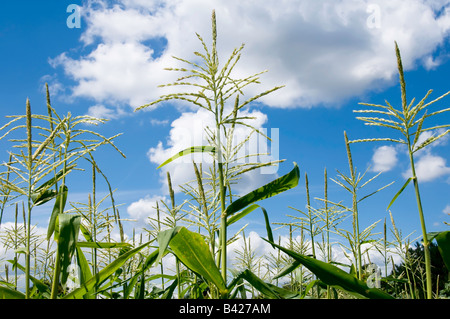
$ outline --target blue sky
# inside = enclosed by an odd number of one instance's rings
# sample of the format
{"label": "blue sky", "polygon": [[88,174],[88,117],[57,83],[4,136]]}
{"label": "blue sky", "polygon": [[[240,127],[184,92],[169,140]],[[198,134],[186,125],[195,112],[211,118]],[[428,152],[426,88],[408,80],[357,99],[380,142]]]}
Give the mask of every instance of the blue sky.
{"label": "blue sky", "polygon": [[[355,118],[354,109],[359,109],[358,102],[399,104],[400,96],[393,40],[398,42],[404,59],[408,102],[413,96],[420,100],[430,88],[434,90],[430,100],[450,91],[448,78],[450,71],[450,1],[340,1],[268,1],[263,5],[253,1],[138,1],[12,1],[3,3],[0,12],[0,126],[8,121],[3,116],[24,113],[26,97],[30,98],[33,113],[46,113],[44,83],[49,82],[53,105],[59,113],[88,114],[110,118],[109,122],[97,129],[105,137],[123,133],[114,143],[127,155],[125,160],[107,147],[96,153],[97,160],[115,190],[122,217],[141,220],[154,213],[152,207],[157,199],[168,199],[164,181],[165,172],[156,169],[161,160],[185,145],[177,137],[180,132],[190,132],[189,123],[205,116],[190,106],[165,103],[147,111],[133,112],[134,108],[156,99],[162,93],[156,86],[174,80],[163,68],[177,65],[172,55],[188,59],[194,58],[192,52],[202,49],[194,32],[201,34],[210,44],[210,15],[213,7],[217,14],[219,51],[225,59],[233,48],[246,44],[241,62],[237,67],[238,76],[269,69],[261,78],[262,84],[249,88],[248,97],[278,84],[287,86],[250,107],[247,112],[257,117],[257,125],[266,129],[279,128],[279,158],[287,160],[278,168],[278,177],[291,170],[295,161],[302,172],[298,188],[261,203],[269,211],[272,222],[288,221],[285,215],[294,213],[288,206],[305,209],[304,174],[308,173],[311,197],[323,197],[323,171],[326,166],[329,178],[336,178],[337,170],[349,174],[343,132],[353,139],[389,135],[393,132],[365,126]],[[391,143],[352,144],[353,162],[361,173],[371,166],[367,176],[372,178],[381,168],[387,171],[361,191],[363,196],[393,181],[393,185],[363,202],[360,207],[362,228],[378,220],[390,219],[385,208],[404,182],[409,165],[407,155]],[[421,190],[428,231],[447,231],[450,207],[450,170],[448,142],[446,137],[416,158],[422,174]],[[413,231],[420,236],[420,225],[412,184],[391,208],[397,225],[406,235]],[[68,181],[72,200],[87,201],[91,178],[88,172]],[[242,181],[239,190],[250,190],[276,177],[256,173]],[[81,5],[81,28],[69,28],[66,22],[71,13],[66,11],[69,4]],[[352,198],[329,180],[329,199],[349,205]],[[176,182],[187,181],[191,173],[185,165],[170,166]],[[36,210],[33,221],[44,228],[49,215],[48,206]],[[245,219],[251,229],[264,233],[262,214]],[[11,144],[1,140],[1,161],[7,160],[7,151]],[[432,107],[440,110],[448,107],[450,96]],[[443,124],[449,123],[450,116],[444,113],[438,120]],[[13,220],[12,212],[5,214],[5,221]],[[106,192],[106,185],[100,183],[99,189]],[[128,222],[128,230],[136,225]]]}

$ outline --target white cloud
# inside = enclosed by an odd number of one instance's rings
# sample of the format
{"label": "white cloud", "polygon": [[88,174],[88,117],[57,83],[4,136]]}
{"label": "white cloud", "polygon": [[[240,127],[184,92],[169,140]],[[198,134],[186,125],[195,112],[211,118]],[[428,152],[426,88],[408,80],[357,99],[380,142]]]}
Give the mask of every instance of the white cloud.
{"label": "white cloud", "polygon": [[151,125],[155,126],[159,125],[163,125],[163,126],[168,124],[170,122],[167,120],[151,119],[150,122]]}
{"label": "white cloud", "polygon": [[[172,59],[172,55],[192,60],[196,59],[192,52],[203,50],[194,32],[203,36],[206,42],[210,43],[210,16],[213,8],[217,12],[219,51],[223,54],[221,61],[225,60],[232,49],[244,42],[246,47],[235,74],[238,78],[266,69],[270,71],[262,77],[262,85],[248,88],[249,95],[277,85],[285,84],[286,88],[262,99],[267,105],[278,107],[309,107],[322,103],[338,104],[348,98],[397,80],[394,41],[399,43],[406,71],[422,63],[427,68],[435,68],[441,61],[434,50],[448,38],[450,27],[450,10],[441,8],[449,2],[413,0],[409,1],[391,0],[366,1],[346,0],[342,1],[268,0],[261,5],[251,1],[229,0],[208,0],[150,1],[136,0],[112,1],[116,5],[107,5],[105,1],[92,0],[87,2],[83,9],[86,26],[81,37],[87,52],[81,56],[69,57],[67,52],[53,59],[53,65],[62,67],[67,75],[76,81],[72,96],[94,98],[98,103],[121,102],[135,107],[155,99],[163,92],[156,85],[173,81],[172,73],[162,70],[166,67],[176,67],[180,64]],[[163,38],[167,39],[167,45],[162,52],[156,52],[157,47],[151,42]]]}
{"label": "white cloud", "polygon": [[[177,153],[190,147],[195,146],[209,145],[208,136],[205,132],[205,128],[215,129],[213,114],[203,109],[200,109],[195,112],[185,112],[177,119],[172,122],[168,139],[165,146],[162,141],[155,147],[150,148],[147,154],[151,162],[159,165]],[[167,179],[166,175],[168,171],[170,172],[173,186],[176,192],[180,191],[179,185],[195,180],[195,176],[192,161],[202,164],[204,172],[212,164],[213,158],[208,153],[196,153],[183,156],[164,166],[160,170],[160,182],[162,183],[164,191],[167,195]],[[270,154],[258,157],[251,157],[246,159],[246,163],[255,161],[264,162],[272,160],[278,160],[277,137],[271,135],[272,130],[267,130],[267,134],[274,139],[272,144],[268,146],[266,139],[257,133],[253,133],[250,138],[245,144],[246,149],[242,148],[236,157],[239,158],[247,154],[266,153]],[[253,170],[244,174],[237,184],[232,186],[233,190],[241,194],[252,190],[267,183],[277,177],[276,176],[277,167]],[[260,130],[264,130],[263,126],[267,120],[267,116],[261,112],[256,110],[252,111],[241,111],[238,116],[244,116],[253,117],[255,118],[247,121],[248,124]],[[236,126],[235,133],[236,138],[233,145],[243,141],[251,132],[251,128],[240,126]],[[238,163],[243,163],[245,160],[238,160]],[[221,142],[226,142],[223,137]]]}
{"label": "white cloud", "polygon": [[[148,196],[130,204],[127,208],[127,212],[131,219],[135,219],[139,225],[143,226],[144,224],[148,222],[148,218],[157,218],[157,212],[156,208],[157,202],[166,201],[166,198],[161,196]],[[158,205],[162,208],[164,207],[161,204]]]}
{"label": "white cloud", "polygon": [[398,159],[397,158],[397,152],[395,148],[391,146],[381,146],[375,150],[372,160],[373,164],[372,171],[378,172],[391,170],[396,164]]}
{"label": "white cloud", "polygon": [[445,214],[449,214],[450,216],[450,205],[448,205],[444,208],[443,213]]}
{"label": "white cloud", "polygon": [[[450,174],[450,167],[446,167],[446,160],[442,157],[430,154],[425,154],[419,158],[419,160],[415,163],[416,169],[416,174],[419,181],[426,182],[431,181],[443,176]],[[409,170],[405,172],[404,171],[403,176],[407,178],[411,176],[411,171]]]}
{"label": "white cloud", "polygon": [[88,115],[93,117],[105,119],[115,119],[124,114],[126,113],[123,110],[119,109],[114,110],[114,109],[103,106],[105,105],[98,104],[93,106],[89,107],[88,111]]}

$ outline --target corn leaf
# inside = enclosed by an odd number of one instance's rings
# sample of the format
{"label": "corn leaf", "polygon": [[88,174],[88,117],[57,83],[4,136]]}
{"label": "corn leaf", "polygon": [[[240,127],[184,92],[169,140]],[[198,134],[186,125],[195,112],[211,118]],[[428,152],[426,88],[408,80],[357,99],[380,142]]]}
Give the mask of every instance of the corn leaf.
{"label": "corn leaf", "polygon": [[317,276],[322,281],[327,285],[337,287],[356,295],[372,299],[393,299],[393,297],[379,289],[373,288],[369,288],[366,283],[361,281],[337,267],[311,257],[301,255],[267,240],[263,239],[284,252],[302,264]]}
{"label": "corn leaf", "polygon": [[131,245],[128,243],[124,243],[106,242],[77,242],[76,245],[80,248],[98,248],[102,249],[121,248],[130,248]]}
{"label": "corn leaf", "polygon": [[243,196],[235,201],[227,207],[224,213],[229,216],[248,206],[249,205],[261,200],[266,199],[293,188],[298,185],[300,171],[296,163],[294,163],[294,168],[291,172],[249,193]]}
{"label": "corn leaf", "polygon": [[83,297],[87,293],[92,291],[94,287],[99,285],[106,280],[120,268],[129,259],[149,244],[151,242],[148,242],[138,247],[128,251],[120,256],[111,263],[105,267],[98,273],[85,282],[81,284],[81,286],[64,297],[64,299],[79,299]]}
{"label": "corn leaf", "polygon": [[183,226],[172,238],[169,244],[174,253],[184,265],[216,286],[222,294],[226,293],[226,287],[224,281],[211,253],[208,246],[201,235],[190,231]]}
{"label": "corn leaf", "polygon": [[64,212],[60,212],[62,206],[62,210],[64,210],[67,198],[68,190],[67,186],[63,185],[65,186],[60,186],[59,192],[57,194],[55,203],[52,212],[49,222],[49,224],[47,232],[47,240],[49,240],[53,233],[55,228],[56,218],[59,214]]}
{"label": "corn leaf", "polygon": [[251,205],[240,212],[234,215],[227,219],[227,226],[228,226],[234,223],[247,215],[253,211],[258,208],[262,208],[261,209],[265,218],[266,228],[268,235],[269,240],[273,241],[273,237],[272,232],[270,225],[268,214],[265,208],[262,207],[256,204]]}
{"label": "corn leaf", "polygon": [[186,149],[178,153],[170,158],[160,165],[159,165],[157,169],[158,169],[164,166],[178,158],[189,154],[201,152],[199,153],[206,153],[208,152],[215,153],[215,147],[209,146],[195,146]]}
{"label": "corn leaf", "polygon": [[410,182],[411,182],[412,178],[409,178],[402,187],[397,193],[391,201],[388,206],[387,209],[389,209],[394,202],[395,202],[398,197],[404,190]]}
{"label": "corn leaf", "polygon": [[25,295],[22,293],[16,290],[9,288],[0,286],[0,299],[25,299]]}
{"label": "corn leaf", "polygon": [[179,227],[176,227],[159,232],[157,237],[159,248],[159,253],[155,262],[156,263],[158,263],[165,253],[170,241],[178,232],[181,228],[181,226],[177,226]]}
{"label": "corn leaf", "polygon": [[58,248],[59,255],[61,259],[61,283],[64,285],[66,282],[69,274],[68,269],[75,251],[78,238],[79,228],[81,221],[81,216],[77,215],[67,214],[60,214],[58,220],[59,218],[59,229]]}
{"label": "corn leaf", "polygon": [[[79,272],[79,277],[80,283],[85,282],[92,278],[92,274],[89,263],[88,262],[81,248],[77,245],[76,249],[77,263],[80,273]],[[87,294],[83,297],[86,299],[95,299],[95,296],[91,294],[85,293]]]}
{"label": "corn leaf", "polygon": [[427,236],[428,240],[431,241],[435,238],[438,245],[438,248],[444,262],[448,270],[450,271],[450,231],[444,231],[442,232],[436,232],[428,233]]}

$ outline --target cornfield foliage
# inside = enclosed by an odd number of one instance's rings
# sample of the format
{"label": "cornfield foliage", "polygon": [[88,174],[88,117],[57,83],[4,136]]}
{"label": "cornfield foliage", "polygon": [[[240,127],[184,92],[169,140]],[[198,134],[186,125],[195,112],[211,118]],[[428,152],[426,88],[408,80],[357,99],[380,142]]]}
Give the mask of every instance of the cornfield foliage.
{"label": "cornfield foliage", "polygon": [[[0,181],[0,223],[5,214],[15,214],[15,226],[2,228],[0,242],[6,249],[14,252],[14,258],[3,262],[4,271],[0,283],[0,297],[6,299],[227,299],[250,298],[297,299],[314,298],[341,299],[352,298],[389,299],[398,298],[448,298],[450,291],[449,277],[436,279],[432,275],[432,247],[436,248],[446,268],[450,270],[450,232],[426,233],[418,180],[414,170],[414,153],[446,135],[450,130],[450,123],[426,127],[426,119],[440,115],[450,109],[429,110],[433,103],[445,97],[449,92],[430,102],[425,102],[431,91],[416,104],[407,102],[405,84],[399,48],[395,45],[401,89],[402,104],[399,110],[387,102],[383,105],[360,103],[373,109],[354,110],[366,125],[395,130],[401,137],[349,140],[345,131],[344,138],[349,166],[349,174],[338,171],[337,178],[329,178],[326,169],[324,173],[324,194],[321,208],[311,206],[307,173],[305,176],[307,209],[303,210],[286,205],[295,213],[288,216],[292,221],[282,223],[272,220],[270,212],[261,205],[261,201],[298,187],[301,178],[300,167],[294,162],[290,172],[242,196],[237,196],[233,189],[242,175],[266,166],[281,165],[283,161],[241,163],[238,154],[250,136],[236,138],[236,128],[249,128],[252,133],[269,138],[249,124],[251,119],[241,114],[251,103],[282,88],[278,86],[243,101],[245,87],[259,83],[260,72],[242,79],[232,78],[232,72],[240,59],[244,46],[235,49],[222,66],[219,61],[216,45],[217,37],[215,13],[212,14],[212,47],[196,34],[205,52],[195,52],[201,62],[192,62],[176,57],[187,67],[167,70],[183,74],[177,81],[162,86],[178,88],[176,93],[165,95],[135,111],[166,101],[177,100],[190,103],[209,112],[215,120],[215,127],[204,128],[208,138],[208,145],[195,145],[169,157],[158,169],[181,157],[196,153],[211,156],[212,164],[206,167],[193,161],[194,181],[180,186],[187,200],[182,203],[176,203],[170,172],[166,175],[170,193],[170,202],[161,201],[157,205],[157,218],[148,219],[148,227],[138,241],[135,236],[126,238],[112,186],[96,161],[96,153],[107,146],[113,148],[119,156],[126,156],[113,144],[120,134],[107,138],[93,130],[107,120],[86,116],[61,115],[52,107],[47,86],[47,114],[33,114],[30,101],[26,101],[25,115],[11,116],[8,122],[0,128],[0,141],[12,136],[8,161],[1,164]],[[367,188],[376,177],[366,178],[366,172],[358,172],[354,166],[350,147],[353,143],[387,141],[407,145],[413,173],[390,203],[385,203],[388,209],[412,180],[422,229],[423,256],[411,257],[411,237],[402,235],[391,214],[390,226],[395,240],[387,241],[387,221],[382,235],[372,233],[378,221],[362,230],[359,220],[359,203],[382,190],[390,184],[362,196],[361,189]],[[266,233],[261,235],[275,253],[258,257],[252,248],[251,238],[246,238],[245,228],[230,234],[230,226],[249,214],[258,215],[265,224]],[[91,168],[90,178],[92,186],[87,203],[75,203],[66,201],[71,191],[70,178],[73,174],[86,174],[82,163]],[[33,209],[46,203],[54,206],[49,213],[47,235],[36,234],[32,219]],[[376,249],[385,259],[385,274],[373,282],[374,274],[366,257],[369,249]],[[332,181],[347,191],[352,200],[351,208],[328,198],[328,181]],[[350,263],[340,264],[333,260],[331,234],[340,235]],[[274,238],[273,225],[289,229],[289,239],[283,242]],[[96,189],[99,175],[108,186],[109,194],[99,200]],[[229,259],[229,246],[239,239],[244,239],[233,263]],[[394,260],[388,258],[394,253],[401,257],[403,267],[401,272],[387,272],[388,266],[395,270]],[[421,133],[440,129],[439,133],[419,143]],[[347,218],[352,220],[352,229],[341,229],[341,222]],[[113,240],[111,232],[118,227],[121,240]]]}

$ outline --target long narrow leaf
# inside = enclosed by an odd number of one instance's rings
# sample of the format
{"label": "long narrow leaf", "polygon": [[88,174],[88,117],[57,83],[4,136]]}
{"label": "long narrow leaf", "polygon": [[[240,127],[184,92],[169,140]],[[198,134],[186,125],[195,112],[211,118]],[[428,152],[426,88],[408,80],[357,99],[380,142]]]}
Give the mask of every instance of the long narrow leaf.
{"label": "long narrow leaf", "polygon": [[284,252],[302,264],[317,276],[322,281],[327,285],[338,287],[352,293],[355,293],[361,296],[373,299],[392,299],[393,297],[380,290],[373,288],[369,288],[366,283],[359,280],[355,277],[347,273],[339,268],[311,257],[301,255],[267,240],[263,239]]}
{"label": "long narrow leaf", "polygon": [[25,295],[22,293],[16,290],[9,288],[0,286],[0,299],[25,299]]}
{"label": "long narrow leaf", "polygon": [[65,186],[60,186],[59,192],[57,194],[55,203],[52,212],[49,222],[47,233],[47,240],[49,240],[53,233],[55,228],[56,216],[57,218],[58,214],[63,213],[63,211],[60,211],[62,206],[62,210],[64,210],[67,198],[68,190],[67,186],[63,185]]}
{"label": "long narrow leaf", "polygon": [[229,216],[250,205],[260,200],[266,199],[293,188],[298,185],[300,171],[296,163],[294,163],[294,168],[291,172],[251,192],[238,199],[228,206],[225,211],[225,215]]}
{"label": "long narrow leaf", "polygon": [[78,240],[79,226],[81,222],[81,216],[77,215],[64,214],[60,214],[58,220],[59,218],[59,229],[58,248],[59,255],[61,259],[61,282],[64,286],[69,275],[68,270],[72,258],[75,251],[77,242]]}
{"label": "long narrow leaf", "polygon": [[[77,245],[76,252],[77,260],[77,264],[79,268],[80,273],[79,274],[79,279],[80,283],[85,282],[92,278],[92,274],[89,263],[88,262],[81,248]],[[93,299],[96,297],[93,295],[91,295],[87,293],[84,297],[86,299]]]}
{"label": "long narrow leaf", "polygon": [[437,232],[429,233],[428,232],[427,237],[429,241],[436,239],[437,245],[438,243],[438,248],[444,262],[448,270],[450,271],[450,231],[444,231],[442,232]]}
{"label": "long narrow leaf", "polygon": [[126,261],[145,247],[151,242],[148,242],[144,244],[123,254],[108,265],[104,268],[97,274],[90,279],[80,285],[82,286],[64,297],[64,299],[79,299],[83,297],[86,293],[91,292],[93,288],[106,280],[120,268]]}
{"label": "long narrow leaf", "polygon": [[215,284],[221,293],[226,293],[226,287],[224,281],[212,255],[208,246],[201,235],[190,231],[183,226],[170,241],[170,246],[174,253],[184,265],[210,282]]}
{"label": "long narrow leaf", "polygon": [[159,253],[155,262],[158,263],[165,253],[170,241],[178,232],[182,227],[178,226],[173,228],[159,232],[157,237],[159,248]]}
{"label": "long narrow leaf", "polygon": [[77,242],[77,247],[82,248],[98,248],[103,249],[122,248],[129,248],[131,245],[128,243],[124,243],[106,242]]}
{"label": "long narrow leaf", "polygon": [[164,166],[178,158],[189,154],[201,152],[199,153],[206,153],[208,152],[215,153],[215,147],[209,146],[195,146],[186,149],[178,153],[170,158],[160,165],[159,165],[157,169],[158,169]]}
{"label": "long narrow leaf", "polygon": [[404,190],[411,181],[412,180],[412,176],[411,178],[408,178],[408,179],[402,187],[397,193],[391,201],[388,206],[387,209],[389,209],[391,205],[395,202],[398,197]]}

